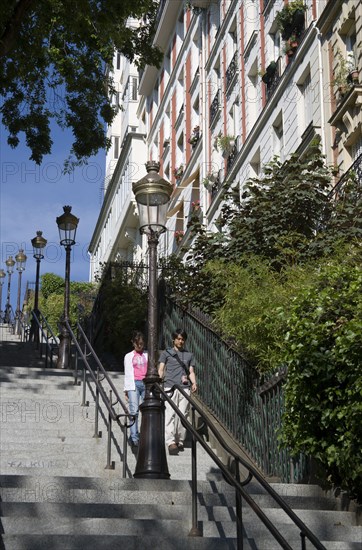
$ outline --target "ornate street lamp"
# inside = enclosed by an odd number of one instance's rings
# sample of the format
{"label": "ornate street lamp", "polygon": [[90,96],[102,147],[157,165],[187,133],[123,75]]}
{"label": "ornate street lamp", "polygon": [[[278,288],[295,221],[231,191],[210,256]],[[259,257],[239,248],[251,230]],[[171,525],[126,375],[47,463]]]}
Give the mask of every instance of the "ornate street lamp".
{"label": "ornate street lamp", "polygon": [[9,256],[5,263],[7,267],[8,278],[7,297],[4,320],[5,324],[10,322],[10,308],[11,310],[10,301],[11,277],[14,270],[15,261],[14,261],[12,256]]}
{"label": "ornate street lamp", "polygon": [[[35,286],[34,305],[33,310],[36,316],[38,316],[39,312],[38,304],[39,292],[40,266],[41,259],[45,258],[44,257],[44,249],[48,241],[42,236],[42,231],[37,231],[36,235],[31,241],[33,249],[33,256],[36,261],[36,279]],[[34,317],[32,317],[30,330],[30,334],[29,338],[31,341],[34,336],[35,343],[39,343],[39,331]]]}
{"label": "ornate street lamp", "polygon": [[2,323],[3,322],[4,314],[2,310],[2,290],[4,282],[4,280],[6,276],[4,269],[0,269],[0,323]]}
{"label": "ornate street lamp", "polygon": [[71,206],[63,206],[64,213],[61,216],[57,217],[56,220],[58,227],[60,239],[60,244],[65,247],[66,255],[65,280],[64,303],[64,309],[61,321],[60,339],[59,354],[57,364],[58,368],[66,369],[69,365],[70,349],[70,335],[65,323],[69,321],[69,309],[70,287],[70,260],[71,248],[75,243],[76,230],[80,219],[71,214]]}
{"label": "ornate street lamp", "polygon": [[173,189],[172,185],[158,174],[160,166],[158,162],[151,161],[146,163],[147,175],[133,185],[133,191],[139,208],[140,233],[147,235],[149,250],[149,285],[148,308],[148,369],[144,380],[146,388],[145,398],[140,408],[142,415],[142,427],[137,462],[134,477],[139,478],[149,478],[166,479],[170,478],[166,457],[164,434],[164,413],[165,407],[159,393],[154,388],[155,383],[160,381],[157,368],[158,350],[157,327],[157,248],[160,234],[166,231],[166,218],[169,200]]}
{"label": "ornate street lamp", "polygon": [[16,268],[18,272],[18,284],[17,297],[16,320],[16,334],[19,334],[20,330],[20,324],[21,314],[20,305],[21,283],[22,273],[25,269],[27,257],[24,253],[23,249],[19,249],[18,253],[15,257],[16,264]]}

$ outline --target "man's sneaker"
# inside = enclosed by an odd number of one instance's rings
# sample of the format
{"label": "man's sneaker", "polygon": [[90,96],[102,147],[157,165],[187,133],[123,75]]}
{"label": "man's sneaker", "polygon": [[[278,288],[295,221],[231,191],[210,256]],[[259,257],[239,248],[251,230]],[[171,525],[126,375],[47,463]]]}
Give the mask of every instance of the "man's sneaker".
{"label": "man's sneaker", "polygon": [[178,443],[177,446],[178,446],[178,450],[182,452],[183,450],[184,452],[184,444],[182,443]]}
{"label": "man's sneaker", "polygon": [[169,445],[168,450],[170,455],[178,455],[179,451],[179,450],[178,446],[174,443]]}
{"label": "man's sneaker", "polygon": [[139,442],[137,441],[135,441],[130,438],[129,439],[129,445],[133,448],[137,448],[139,446]]}

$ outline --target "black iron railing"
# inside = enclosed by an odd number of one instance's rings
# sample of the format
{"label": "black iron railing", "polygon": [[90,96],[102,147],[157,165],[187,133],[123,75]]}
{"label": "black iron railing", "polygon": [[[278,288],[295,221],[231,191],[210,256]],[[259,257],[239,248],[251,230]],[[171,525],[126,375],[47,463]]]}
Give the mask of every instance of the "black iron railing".
{"label": "black iron railing", "polygon": [[[87,392],[92,395],[95,403],[94,426],[94,437],[99,438],[103,435],[99,430],[99,419],[101,414],[107,427],[107,460],[105,469],[115,469],[115,462],[111,460],[112,441],[113,442],[119,455],[123,465],[123,477],[132,476],[127,464],[127,453],[128,447],[127,430],[135,422],[135,417],[130,414],[127,406],[120,396],[108,372],[106,371],[92,347],[79,322],[77,326],[78,337],[76,337],[70,325],[65,323],[70,335],[72,343],[75,349],[74,362],[74,385],[78,385],[78,370],[81,369],[82,379],[82,399],[81,406],[86,407],[90,404],[87,400]],[[117,438],[114,433],[113,428],[113,423],[116,423],[123,433],[123,453],[119,448]],[[103,402],[108,417],[105,416],[100,402]]]}
{"label": "black iron railing", "polygon": [[236,160],[239,149],[240,136],[235,137],[235,141],[234,145],[231,150],[230,153],[227,158],[227,170],[226,168],[227,173],[230,171]]}
{"label": "black iron railing", "polygon": [[[278,508],[284,512],[290,519],[300,537],[300,550],[306,550],[306,543],[307,539],[316,550],[327,550],[321,542],[303,522],[285,501],[253,466],[227,445],[214,424],[210,422],[202,407],[197,403],[196,399],[191,396],[180,386],[176,386],[169,391],[165,391],[160,384],[155,384],[159,392],[180,418],[182,423],[191,435],[192,447],[191,467],[192,475],[191,485],[192,495],[192,525],[189,535],[200,536],[198,521],[197,467],[197,441],[221,470],[225,479],[235,489],[236,513],[237,549],[243,550],[243,529],[242,506],[244,500],[250,508],[267,528],[270,534],[284,550],[294,550],[278,529],[273,521],[254,499],[248,490],[249,482],[257,483],[261,490],[268,494]],[[196,427],[196,413],[198,416],[203,432],[212,433],[221,447],[230,456],[234,471],[227,467],[200,434]],[[190,403],[191,414],[186,418],[172,400],[172,395],[176,388]],[[241,467],[248,473],[242,480]],[[210,363],[208,370],[212,371]]]}
{"label": "black iron railing", "polygon": [[226,86],[226,90],[227,92],[229,88],[234,80],[235,75],[236,77],[237,69],[237,52],[235,52],[233,57],[226,71],[225,76]]}
{"label": "black iron railing", "polygon": [[213,199],[217,194],[222,186],[222,182],[221,169],[218,173],[216,178],[212,186],[211,193],[211,198]]}
{"label": "black iron railing", "polygon": [[284,406],[283,384],[272,384],[268,390],[261,388],[264,381],[258,372],[237,352],[214,331],[205,321],[189,311],[185,311],[171,300],[167,298],[162,327],[162,343],[170,342],[172,332],[176,326],[182,326],[188,334],[188,343],[195,356],[200,397],[205,404],[267,475],[279,477],[283,482],[299,482],[306,476],[307,460],[303,455],[293,459],[286,450],[279,449],[277,433],[281,426],[281,418]]}
{"label": "black iron railing", "polygon": [[[356,179],[356,181],[362,190],[362,153],[353,163],[347,171],[341,178],[331,191],[329,197],[332,201],[336,201],[342,199],[346,190],[346,186],[349,181],[351,177]],[[349,191],[347,188],[347,192]]]}
{"label": "black iron railing", "polygon": [[[47,320],[39,309],[36,313],[33,309],[31,314],[32,318],[32,326],[29,337],[30,340],[34,340],[36,346],[39,351],[41,360],[44,356],[45,362],[45,367],[49,367],[52,368],[56,366],[55,359],[58,355],[58,351],[59,343],[58,339],[54,334]],[[36,330],[38,334],[35,334]]]}
{"label": "black iron railing", "polygon": [[282,75],[282,64],[281,66],[282,61],[282,57],[279,57],[275,63],[275,70],[274,72],[270,74],[270,78],[267,79],[266,86],[266,95],[268,101],[270,98],[273,94],[278,85]]}
{"label": "black iron railing", "polygon": [[210,106],[210,123],[212,123],[220,111],[220,100],[219,91],[218,91],[215,96]]}

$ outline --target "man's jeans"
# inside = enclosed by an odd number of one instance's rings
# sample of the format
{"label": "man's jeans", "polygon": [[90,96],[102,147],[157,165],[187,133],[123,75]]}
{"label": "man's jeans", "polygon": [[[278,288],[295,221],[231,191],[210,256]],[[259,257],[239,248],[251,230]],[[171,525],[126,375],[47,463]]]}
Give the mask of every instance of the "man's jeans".
{"label": "man's jeans", "polygon": [[130,414],[137,416],[134,423],[130,428],[130,437],[134,443],[138,443],[139,439],[138,422],[138,417],[139,405],[143,402],[145,394],[145,386],[142,380],[135,380],[135,390],[128,391],[128,401]]}

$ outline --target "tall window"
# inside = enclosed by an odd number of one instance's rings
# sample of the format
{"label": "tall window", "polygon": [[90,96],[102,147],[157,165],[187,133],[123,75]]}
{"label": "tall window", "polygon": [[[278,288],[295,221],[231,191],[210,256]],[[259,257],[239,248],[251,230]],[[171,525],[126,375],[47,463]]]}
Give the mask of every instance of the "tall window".
{"label": "tall window", "polygon": [[276,119],[273,125],[273,154],[278,156],[283,163],[284,160],[284,148],[283,129],[283,125],[282,112]]}
{"label": "tall window", "polygon": [[300,94],[299,113],[301,132],[302,134],[306,127],[313,121],[313,98],[311,80],[311,76],[309,70],[308,70],[307,74],[303,77],[302,81],[298,83],[298,86]]}
{"label": "tall window", "polygon": [[120,70],[121,66],[121,56],[120,52],[117,52],[116,57],[116,69],[119,70]]}
{"label": "tall window", "polygon": [[117,136],[115,136],[114,139],[114,158],[117,159],[119,158],[119,142],[120,138]]}
{"label": "tall window", "polygon": [[357,64],[357,46],[356,35],[355,26],[352,30],[345,38],[346,49],[347,59],[348,68],[351,70],[355,68]]}
{"label": "tall window", "polygon": [[137,77],[130,76],[130,100],[133,101],[137,101],[138,97],[138,81]]}

